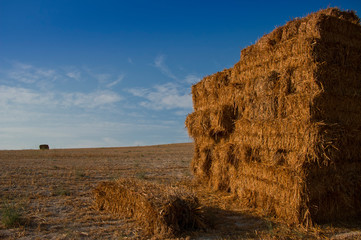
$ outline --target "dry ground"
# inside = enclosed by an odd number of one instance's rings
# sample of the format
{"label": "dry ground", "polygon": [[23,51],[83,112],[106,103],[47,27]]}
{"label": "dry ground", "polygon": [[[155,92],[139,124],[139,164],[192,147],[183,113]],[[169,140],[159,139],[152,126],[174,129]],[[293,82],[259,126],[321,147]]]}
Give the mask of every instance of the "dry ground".
{"label": "dry ground", "polygon": [[0,209],[2,218],[6,208],[12,206],[19,210],[21,221],[17,226],[7,227],[0,221],[0,239],[145,239],[142,231],[132,219],[120,219],[104,212],[99,212],[94,208],[92,191],[99,182],[125,177],[137,178],[146,181],[154,181],[160,184],[182,185],[194,189],[210,216],[213,228],[203,232],[189,232],[180,237],[191,239],[324,239],[332,238],[337,239],[361,239],[361,222],[356,222],[317,226],[307,231],[299,227],[291,227],[278,222],[271,218],[247,209],[238,209],[233,197],[223,193],[211,193],[193,181],[189,168],[193,152],[193,143],[142,147],[107,148],[91,149],[24,150],[20,151],[0,151]]}

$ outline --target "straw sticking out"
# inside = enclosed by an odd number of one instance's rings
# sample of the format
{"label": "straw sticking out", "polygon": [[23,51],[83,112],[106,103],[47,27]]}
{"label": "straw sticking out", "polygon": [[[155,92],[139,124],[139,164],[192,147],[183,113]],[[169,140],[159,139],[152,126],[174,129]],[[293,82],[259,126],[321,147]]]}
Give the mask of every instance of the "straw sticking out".
{"label": "straw sticking out", "polygon": [[361,216],[361,175],[361,132],[361,31],[360,20],[354,12],[328,8],[299,19],[294,20],[264,36],[255,44],[246,48],[241,51],[241,60],[231,68],[206,77],[198,83],[192,86],[194,112],[187,116],[186,124],[190,136],[195,140],[195,153],[192,164],[193,173],[205,184],[216,190],[230,191],[237,194],[246,206],[260,209],[267,214],[271,214],[287,222],[308,225],[313,221],[320,222]]}
{"label": "straw sticking out", "polygon": [[184,190],[131,179],[120,179],[115,182],[104,182],[98,185],[94,192],[96,206],[100,210],[104,210],[120,216],[134,218],[144,229],[148,235],[155,235],[165,237],[173,236],[185,231],[205,228],[202,210],[197,198]]}

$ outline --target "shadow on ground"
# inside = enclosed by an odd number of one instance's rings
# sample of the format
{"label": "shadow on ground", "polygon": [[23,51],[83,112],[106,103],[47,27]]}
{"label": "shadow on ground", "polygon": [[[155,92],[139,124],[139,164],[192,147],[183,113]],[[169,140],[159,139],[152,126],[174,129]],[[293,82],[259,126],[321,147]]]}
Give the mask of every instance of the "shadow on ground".
{"label": "shadow on ground", "polygon": [[258,238],[260,233],[265,231],[269,231],[273,227],[274,223],[266,220],[259,217],[253,216],[244,212],[225,210],[219,208],[211,207],[205,207],[204,209],[205,221],[208,227],[207,229],[202,231],[194,232],[190,234],[192,239],[223,239]]}
{"label": "shadow on ground", "polygon": [[205,231],[201,231],[190,234],[191,239],[203,240],[224,239],[273,239],[282,240],[305,239],[319,239],[342,240],[361,239],[361,220],[357,219],[350,219],[349,221],[339,222],[335,222],[324,224],[316,225],[313,227],[306,229],[300,226],[289,226],[283,223],[271,221],[271,219],[259,217],[247,212],[226,210],[214,207],[205,207],[205,214],[209,228]]}

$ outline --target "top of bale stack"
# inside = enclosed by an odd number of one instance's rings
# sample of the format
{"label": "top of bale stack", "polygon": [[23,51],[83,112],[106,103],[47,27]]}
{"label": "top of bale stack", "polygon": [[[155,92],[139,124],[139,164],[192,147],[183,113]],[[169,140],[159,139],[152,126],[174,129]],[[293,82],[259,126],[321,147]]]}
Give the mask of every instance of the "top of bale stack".
{"label": "top of bale stack", "polygon": [[[232,114],[242,115],[244,119],[268,120],[277,118],[304,119],[314,122],[342,122],[348,124],[353,121],[341,115],[332,116],[332,112],[325,109],[322,94],[327,93],[335,95],[354,95],[355,89],[361,88],[361,84],[358,80],[358,71],[361,66],[355,63],[361,61],[361,50],[360,45],[361,39],[360,20],[354,11],[342,11],[336,8],[328,8],[301,18],[297,18],[278,28],[262,37],[257,43],[246,48],[241,51],[241,60],[231,68],[206,77],[198,83],[192,86],[193,107],[196,113],[199,109],[205,113],[210,111],[223,112],[214,109],[223,109],[225,105],[235,105]],[[308,99],[310,106],[307,106],[305,99],[301,110],[292,112],[292,109],[284,109],[288,106],[281,106],[285,96],[289,97],[288,101],[291,102],[291,95],[298,96],[292,101],[299,101],[302,97]],[[245,109],[245,106],[256,105],[258,100],[260,109]],[[211,120],[204,120],[203,128],[207,128]],[[278,98],[274,104],[268,103]],[[209,128],[205,131],[211,132]],[[200,111],[197,115],[202,115]],[[293,104],[289,103],[288,107]],[[193,133],[189,134],[194,137]]]}
{"label": "top of bale stack", "polygon": [[[342,11],[337,8],[328,8],[309,15],[303,18],[296,18],[288,22],[283,26],[277,28],[270,33],[265,35],[256,42],[256,44],[249,46],[241,51],[241,58],[244,57],[256,48],[263,50],[271,49],[277,46],[278,43],[300,36],[305,37],[321,38],[323,33],[328,32],[336,33],[337,32],[345,31],[344,27],[351,28],[360,26],[360,20],[354,11]],[[349,34],[357,37],[361,37],[359,31],[353,31],[350,28]],[[330,21],[324,21],[326,20],[332,20]]]}

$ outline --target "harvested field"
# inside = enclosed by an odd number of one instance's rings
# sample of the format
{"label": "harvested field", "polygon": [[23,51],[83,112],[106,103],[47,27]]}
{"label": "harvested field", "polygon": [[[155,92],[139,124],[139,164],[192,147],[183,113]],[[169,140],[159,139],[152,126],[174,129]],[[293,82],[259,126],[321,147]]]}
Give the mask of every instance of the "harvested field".
{"label": "harvested field", "polygon": [[321,225],[306,231],[301,228],[290,227],[258,212],[253,212],[248,209],[240,209],[237,205],[237,200],[229,193],[214,193],[195,183],[192,179],[189,167],[193,154],[193,144],[175,144],[157,146],[121,148],[83,149],[71,149],[42,151],[38,150],[8,151],[0,151],[0,188],[1,210],[2,218],[7,203],[19,209],[21,220],[16,226],[7,227],[0,221],[0,239],[147,239],[146,235],[134,219],[115,215],[96,209],[93,191],[101,182],[114,180],[120,178],[130,178],[163,186],[162,184],[194,189],[199,201],[205,208],[206,215],[211,221],[211,225],[206,231],[184,232],[180,237],[195,239],[285,239],[302,239],[306,238],[315,239],[323,236],[330,237],[335,236],[339,239],[349,236],[355,237],[361,230],[361,223],[357,222],[333,224],[333,226]]}

